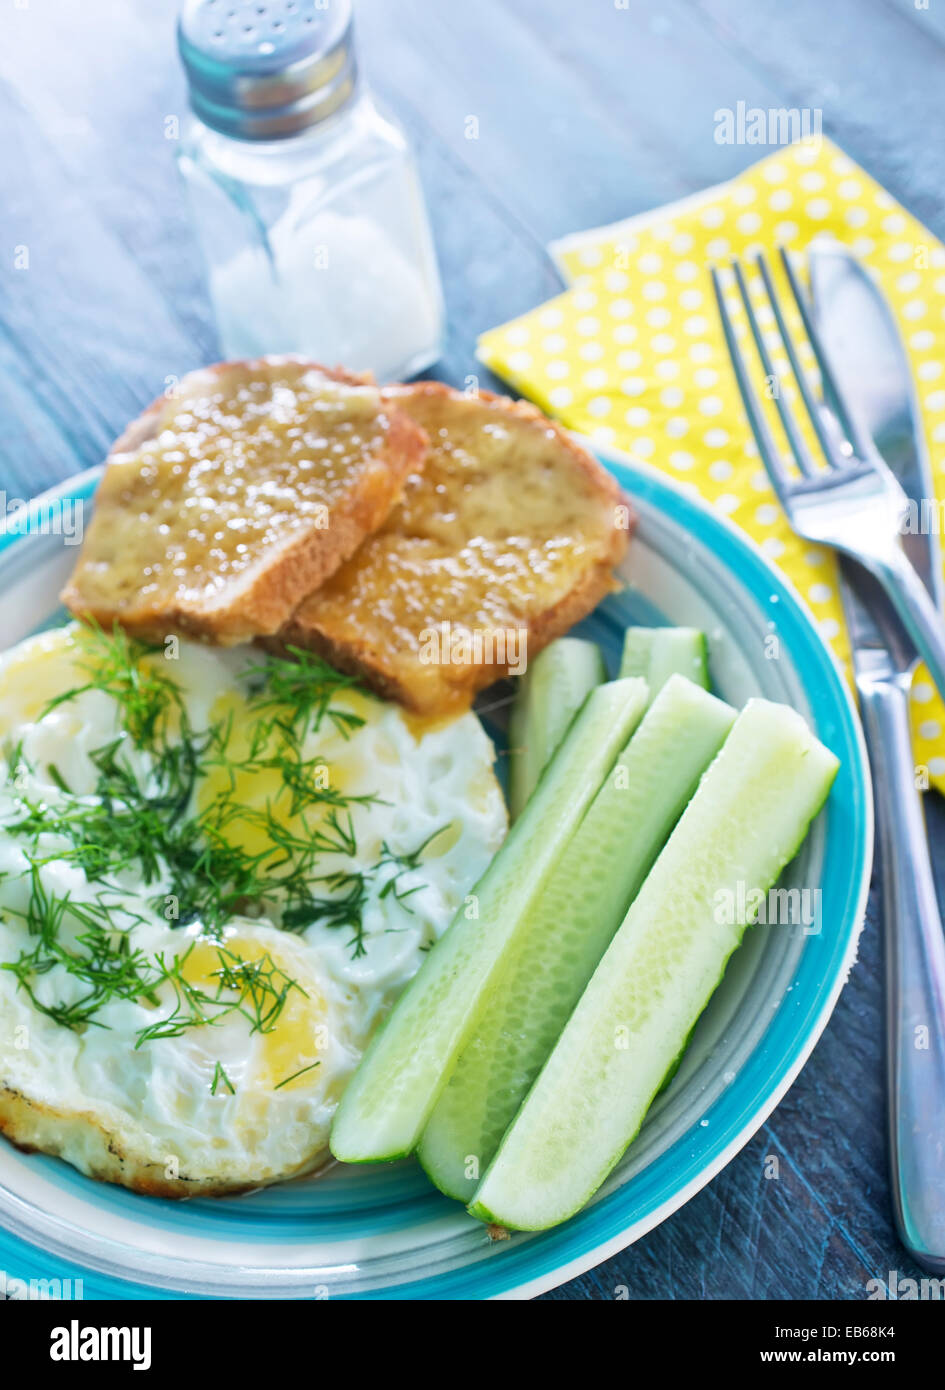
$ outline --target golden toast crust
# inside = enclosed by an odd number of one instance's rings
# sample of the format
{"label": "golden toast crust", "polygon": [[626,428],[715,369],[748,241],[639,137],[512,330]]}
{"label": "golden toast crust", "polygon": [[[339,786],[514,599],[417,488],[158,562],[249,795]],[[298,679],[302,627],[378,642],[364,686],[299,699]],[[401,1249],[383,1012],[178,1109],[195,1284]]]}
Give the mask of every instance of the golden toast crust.
{"label": "golden toast crust", "polygon": [[[160,397],[125,430],[110,452],[85,546],[62,598],[72,612],[110,628],[116,621],[136,635],[159,639],[173,631],[226,644],[276,632],[303,596],[321,584],[384,520],[401,493],[406,477],[422,468],[426,453],[425,434],[403,413],[381,398],[369,378],[294,357],[269,358],[219,364],[187,375],[177,388],[185,403],[175,415],[174,403]],[[158,447],[195,394],[213,392],[224,382],[269,383],[275,396],[282,379],[290,385],[312,382],[330,398],[332,384],[363,389],[368,398],[354,401],[365,419],[344,420],[347,440],[318,439],[323,451],[308,474],[278,480],[283,493],[259,552],[215,585],[210,579],[221,566],[211,540],[185,561],[177,585],[144,583],[150,567],[168,567],[170,552],[150,520],[159,514],[166,520],[175,495],[173,478],[164,484],[167,495],[152,503],[146,491],[147,473],[155,469],[149,446]],[[244,519],[251,520],[255,501],[284,465],[293,441],[275,438],[275,469],[230,473],[226,484],[245,489]],[[331,451],[361,439],[360,429],[367,442],[361,454],[352,455],[349,475],[332,478],[331,505],[305,519],[303,505],[319,485],[318,470],[342,472]],[[230,526],[239,527],[240,494],[225,496]],[[143,523],[134,533],[128,512],[140,507]],[[183,468],[204,469],[198,442],[195,455]],[[116,592],[115,582],[123,564],[128,571],[127,584]],[[115,553],[119,527],[130,554]],[[280,405],[276,401],[272,413],[277,421]],[[312,415],[313,434],[320,422]]]}
{"label": "golden toast crust", "polygon": [[484,391],[472,398],[438,382],[386,388],[384,398],[413,417],[429,434],[430,452],[424,474],[409,478],[403,499],[384,524],[334,576],[302,603],[269,647],[301,646],[315,650],[339,669],[361,676],[372,688],[422,714],[437,715],[468,707],[476,692],[509,672],[515,662],[498,660],[425,662],[423,636],[444,623],[471,630],[514,631],[525,636],[529,658],[587,614],[614,586],[612,571],[627,547],[630,513],[614,479],[563,430],[533,406]]}

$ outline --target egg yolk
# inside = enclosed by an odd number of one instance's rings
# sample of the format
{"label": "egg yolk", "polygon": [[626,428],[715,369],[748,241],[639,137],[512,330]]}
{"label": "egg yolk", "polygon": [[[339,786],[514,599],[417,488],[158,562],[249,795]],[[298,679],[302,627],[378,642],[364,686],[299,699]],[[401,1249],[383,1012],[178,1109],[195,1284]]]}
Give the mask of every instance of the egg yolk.
{"label": "egg yolk", "polygon": [[[327,1043],[327,1007],[323,996],[308,974],[303,980],[292,963],[280,960],[267,945],[255,939],[231,935],[222,943],[198,939],[181,964],[181,974],[189,983],[225,1003],[233,1002],[243,993],[243,1013],[247,1017],[247,1028],[252,1028],[252,1020],[258,1016],[265,1020],[252,1036],[257,1056],[248,1082],[254,1089],[268,1091],[301,1089],[311,1085]],[[243,991],[228,988],[221,980],[221,971],[261,961],[259,984],[254,988],[248,974]],[[275,992],[286,992],[280,1009],[274,1010]],[[274,1013],[271,1021],[265,1021],[271,1009]]]}
{"label": "egg yolk", "polygon": [[79,663],[88,655],[88,648],[82,637],[82,629],[68,626],[40,634],[8,659],[0,675],[0,735],[5,735],[23,722],[35,722],[54,698],[70,688],[88,682],[89,676]]}

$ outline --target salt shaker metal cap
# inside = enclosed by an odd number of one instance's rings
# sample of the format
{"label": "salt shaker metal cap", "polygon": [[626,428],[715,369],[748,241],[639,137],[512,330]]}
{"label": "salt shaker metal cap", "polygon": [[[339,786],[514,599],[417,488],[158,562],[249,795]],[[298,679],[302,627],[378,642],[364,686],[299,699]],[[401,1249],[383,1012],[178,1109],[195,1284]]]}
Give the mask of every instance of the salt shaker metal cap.
{"label": "salt shaker metal cap", "polygon": [[327,118],[344,105],[356,89],[357,77],[351,0],[187,0],[178,23],[178,42],[195,114],[205,125],[225,135],[242,140],[277,140],[287,138]]}

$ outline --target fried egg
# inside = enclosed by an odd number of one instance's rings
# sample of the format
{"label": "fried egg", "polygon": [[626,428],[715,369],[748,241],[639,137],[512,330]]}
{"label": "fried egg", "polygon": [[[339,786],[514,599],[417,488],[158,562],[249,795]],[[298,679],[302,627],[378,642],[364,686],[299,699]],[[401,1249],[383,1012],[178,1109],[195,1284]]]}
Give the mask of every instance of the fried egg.
{"label": "fried egg", "polygon": [[144,1191],[174,1196],[241,1191],[311,1171],[326,1160],[328,1134],[337,1102],[371,1035],[484,872],[505,834],[506,814],[490,740],[473,713],[440,724],[419,722],[395,705],[364,694],[324,668],[169,639],[165,648],[152,651],[74,624],[37,635],[0,657],[0,1126],[15,1143],[61,1156],[84,1172]]}

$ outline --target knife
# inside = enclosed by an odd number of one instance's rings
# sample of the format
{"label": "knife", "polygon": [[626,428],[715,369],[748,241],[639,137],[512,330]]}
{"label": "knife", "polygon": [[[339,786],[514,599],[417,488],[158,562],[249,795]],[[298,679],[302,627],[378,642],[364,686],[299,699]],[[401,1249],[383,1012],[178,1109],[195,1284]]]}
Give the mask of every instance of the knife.
{"label": "knife", "polygon": [[[938,905],[911,741],[909,699],[917,654],[888,598],[875,580],[853,561],[841,558],[841,594],[851,640],[855,677],[873,776],[882,875],[886,956],[888,1117],[890,1170],[894,1215],[902,1242],[919,1264],[938,1273],[945,1272],[945,934]],[[865,431],[902,485],[920,520],[935,498],[922,436],[911,374],[893,316],[876,285],[856,258],[842,246],[829,243],[811,246],[809,258],[813,310],[826,355],[825,395],[829,411],[850,438]],[[927,526],[902,537],[909,558],[941,611],[944,586],[937,534]]]}

